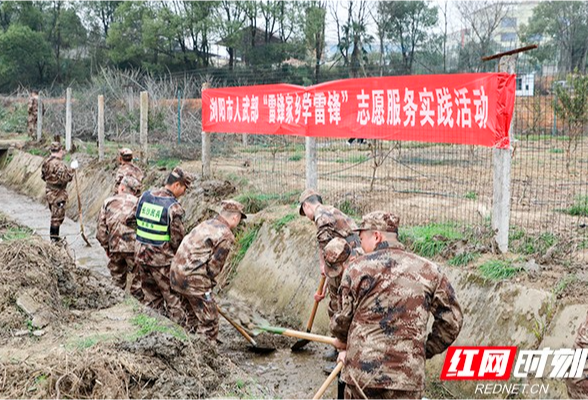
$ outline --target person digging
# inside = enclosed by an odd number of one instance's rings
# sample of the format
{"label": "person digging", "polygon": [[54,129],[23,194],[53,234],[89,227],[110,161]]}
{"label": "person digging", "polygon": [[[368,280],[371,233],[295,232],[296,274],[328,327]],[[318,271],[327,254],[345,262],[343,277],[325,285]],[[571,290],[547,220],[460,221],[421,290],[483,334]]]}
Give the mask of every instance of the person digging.
{"label": "person digging", "polygon": [[170,280],[172,289],[181,295],[187,316],[186,323],[186,328],[191,331],[203,335],[213,342],[217,341],[219,326],[219,319],[217,306],[212,294],[213,289],[217,286],[216,278],[221,272],[231,248],[235,241],[233,231],[246,216],[243,205],[237,201],[226,200],[221,203],[221,209],[219,215],[201,223],[185,236],[172,262],[170,272]]}
{"label": "person digging", "polygon": [[[321,276],[327,276],[326,287],[329,293],[328,314],[330,319],[339,309],[338,292],[345,263],[347,259],[330,258],[330,262],[326,260],[325,248],[335,239],[341,239],[348,245],[348,249],[342,250],[356,255],[361,251],[361,244],[358,236],[354,231],[357,227],[352,219],[333,206],[324,205],[321,195],[313,189],[306,189],[299,198],[300,207],[299,212],[301,216],[305,216],[313,222],[317,229],[316,237],[318,241],[320,270]],[[332,362],[336,360],[338,353],[333,349],[327,352],[324,357],[328,361]],[[325,289],[323,292],[315,294],[314,301],[321,301],[325,296]],[[329,364],[324,368],[330,372],[334,368],[335,364]]]}

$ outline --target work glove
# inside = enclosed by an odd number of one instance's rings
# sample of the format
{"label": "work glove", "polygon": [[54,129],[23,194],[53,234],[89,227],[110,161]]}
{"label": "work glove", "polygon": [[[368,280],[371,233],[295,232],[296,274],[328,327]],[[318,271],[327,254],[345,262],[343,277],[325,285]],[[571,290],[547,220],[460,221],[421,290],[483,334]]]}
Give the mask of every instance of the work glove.
{"label": "work glove", "polygon": [[75,170],[76,169],[79,167],[79,164],[77,160],[75,158],[71,163],[71,168]]}

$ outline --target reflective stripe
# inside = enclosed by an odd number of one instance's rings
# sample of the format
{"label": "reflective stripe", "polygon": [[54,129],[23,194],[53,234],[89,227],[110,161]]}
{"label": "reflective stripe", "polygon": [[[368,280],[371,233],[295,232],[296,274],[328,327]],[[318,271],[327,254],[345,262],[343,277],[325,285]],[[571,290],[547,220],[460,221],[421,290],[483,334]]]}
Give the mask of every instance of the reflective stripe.
{"label": "reflective stripe", "polygon": [[168,227],[163,225],[148,223],[137,219],[137,223],[138,227],[144,228],[153,231],[162,232],[166,232],[168,231]]}
{"label": "reflective stripe", "polygon": [[159,234],[154,234],[137,229],[137,236],[146,239],[156,241],[160,241],[169,242],[170,240],[170,235],[168,234],[163,235]]}

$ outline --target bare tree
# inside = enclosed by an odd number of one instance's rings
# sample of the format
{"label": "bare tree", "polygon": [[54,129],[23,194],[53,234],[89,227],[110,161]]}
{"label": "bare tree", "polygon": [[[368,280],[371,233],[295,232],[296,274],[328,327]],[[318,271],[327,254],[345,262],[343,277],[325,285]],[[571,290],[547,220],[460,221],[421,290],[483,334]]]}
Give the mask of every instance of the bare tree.
{"label": "bare tree", "polygon": [[343,7],[346,11],[346,19],[344,23],[340,17],[337,3],[332,3],[330,9],[336,24],[337,30],[338,47],[340,54],[345,66],[350,67],[350,77],[359,77],[359,71],[362,66],[362,61],[366,60],[367,48],[373,39],[367,32],[367,22],[368,2],[365,0],[356,1],[348,0]]}
{"label": "bare tree", "polygon": [[469,33],[470,41],[466,45],[469,51],[463,52],[462,67],[469,69],[478,71],[484,68],[480,58],[493,52],[494,36],[501,23],[511,10],[511,4],[496,0],[484,0],[482,1],[461,1],[455,4],[461,19]]}

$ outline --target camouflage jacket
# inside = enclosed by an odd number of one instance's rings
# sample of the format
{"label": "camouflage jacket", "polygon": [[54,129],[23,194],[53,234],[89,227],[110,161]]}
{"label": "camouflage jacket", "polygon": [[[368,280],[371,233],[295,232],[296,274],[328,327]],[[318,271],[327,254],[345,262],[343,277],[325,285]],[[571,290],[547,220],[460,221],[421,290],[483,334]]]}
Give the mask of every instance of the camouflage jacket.
{"label": "camouflage jacket", "polygon": [[[183,223],[183,219],[185,212],[180,203],[175,203],[169,208],[170,220],[169,230],[170,234],[170,241],[165,243],[161,246],[155,246],[141,243],[137,241],[135,247],[135,259],[137,263],[153,267],[160,267],[169,266],[185,234],[185,229]],[[164,188],[152,190],[153,196],[168,197],[173,197],[172,192]],[[136,205],[133,210],[132,215],[128,217],[127,224],[130,227],[136,227],[136,217],[135,219]]]}
{"label": "camouflage jacket", "polygon": [[48,188],[61,190],[66,189],[67,185],[73,178],[74,171],[70,168],[60,159],[52,155],[43,162],[41,173],[42,171],[42,178],[46,183]]}
{"label": "camouflage jacket", "polygon": [[121,164],[116,173],[115,182],[115,187],[114,189],[116,193],[118,191],[118,187],[120,183],[125,176],[131,176],[138,180],[141,184],[144,177],[144,173],[139,167],[134,164],[129,162],[130,163]]}
{"label": "camouflage jacket", "polygon": [[[347,344],[346,364],[341,378],[347,383],[363,387],[410,391],[420,391],[424,389],[425,375],[425,360],[444,351],[456,338],[460,331],[462,323],[462,313],[451,285],[437,265],[404,250],[399,242],[390,243],[384,242],[372,253],[359,257],[349,265],[343,275],[340,290],[340,309],[331,319],[331,330],[336,337]],[[432,331],[427,335],[427,328],[430,313],[434,316]]]}
{"label": "camouflage jacket", "polygon": [[103,204],[98,219],[96,237],[104,249],[111,253],[134,253],[135,245],[135,230],[127,226],[126,223],[130,215],[136,207],[138,198],[130,194],[120,194],[115,196],[107,198]]}
{"label": "camouflage jacket", "polygon": [[28,114],[29,118],[32,117],[36,118],[37,117],[38,107],[38,97],[36,96],[32,96],[29,98],[28,105]]}
{"label": "camouflage jacket", "polygon": [[203,222],[194,228],[183,240],[173,260],[171,268],[171,275],[177,277],[179,287],[186,284],[182,278],[189,277],[191,289],[202,289],[202,293],[212,290],[217,285],[216,278],[222,270],[235,238],[225,219],[221,215]]}
{"label": "camouflage jacket", "polygon": [[326,262],[326,267],[325,271],[328,277],[333,277],[338,276],[342,273],[343,262],[328,262],[329,257],[325,256],[325,248],[333,239],[340,238],[345,239],[348,243],[353,252],[361,249],[361,244],[358,235],[352,230],[357,228],[356,223],[349,217],[333,206],[324,205],[320,205],[316,208],[314,221],[317,229],[317,238],[319,246],[319,250]]}

